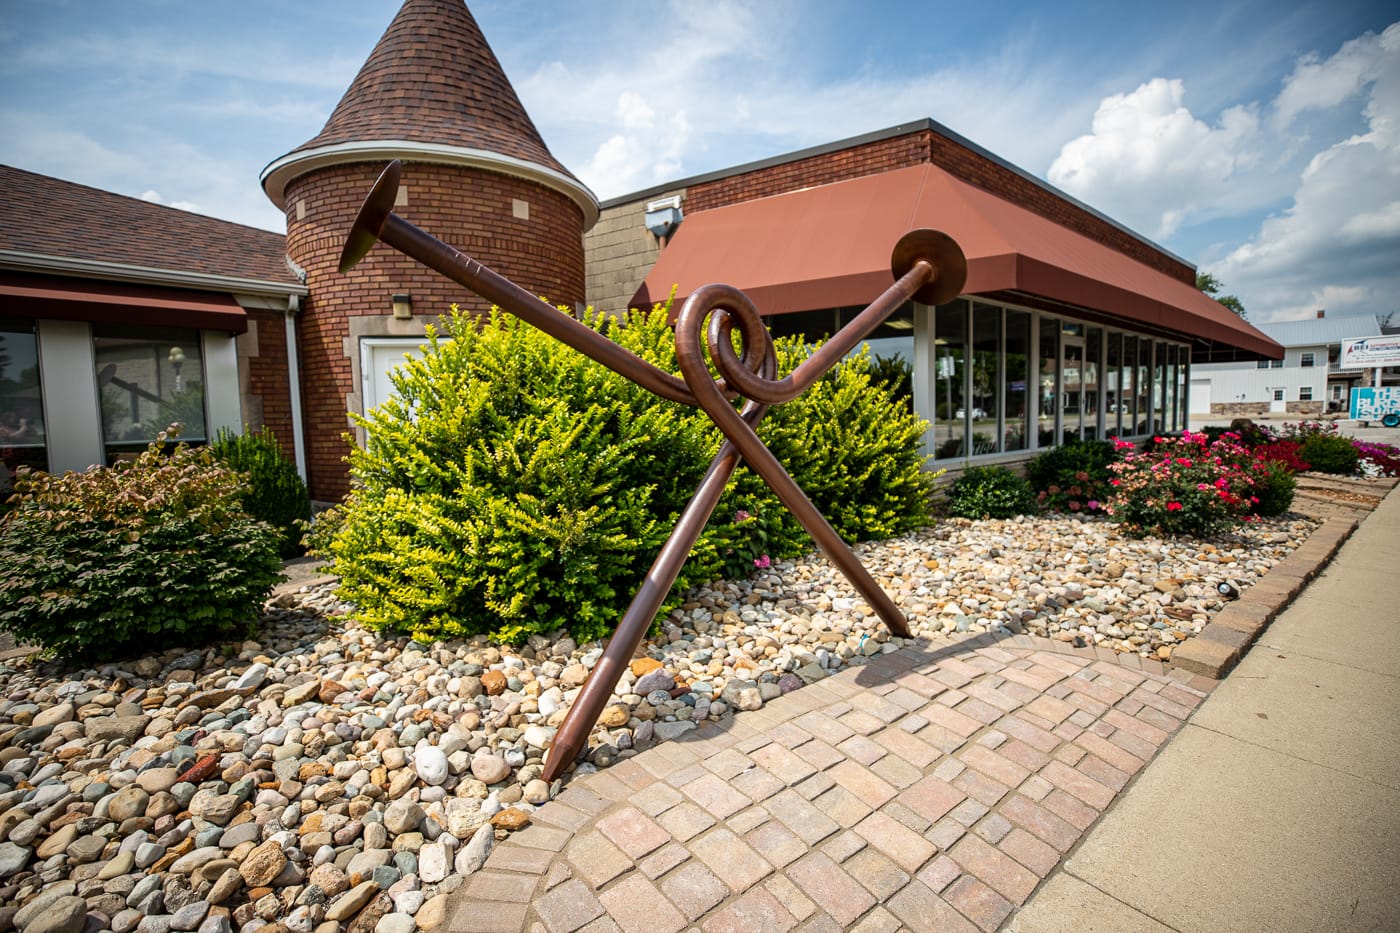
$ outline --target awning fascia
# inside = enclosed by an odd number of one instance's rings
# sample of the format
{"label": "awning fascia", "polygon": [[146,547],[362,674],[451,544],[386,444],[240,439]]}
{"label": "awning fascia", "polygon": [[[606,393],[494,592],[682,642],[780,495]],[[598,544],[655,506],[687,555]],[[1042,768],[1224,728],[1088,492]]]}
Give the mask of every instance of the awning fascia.
{"label": "awning fascia", "polygon": [[1283,347],[1190,285],[1020,206],[961,181],[933,165],[923,165],[739,203],[690,215],[638,290],[632,306],[647,306],[666,297],[674,283],[679,283],[678,302],[706,280],[724,282],[744,291],[763,314],[781,314],[833,307],[866,305],[893,281],[884,255],[871,244],[892,242],[913,226],[936,226],[960,241],[969,261],[964,296],[1017,292],[1065,306],[1068,315],[1106,316],[1111,325],[1154,332],[1242,358],[1282,359]]}
{"label": "awning fascia", "polygon": [[231,295],[179,289],[168,289],[97,281],[0,274],[0,314],[26,318],[85,321],[97,323],[191,328],[241,334],[248,330],[247,314]]}

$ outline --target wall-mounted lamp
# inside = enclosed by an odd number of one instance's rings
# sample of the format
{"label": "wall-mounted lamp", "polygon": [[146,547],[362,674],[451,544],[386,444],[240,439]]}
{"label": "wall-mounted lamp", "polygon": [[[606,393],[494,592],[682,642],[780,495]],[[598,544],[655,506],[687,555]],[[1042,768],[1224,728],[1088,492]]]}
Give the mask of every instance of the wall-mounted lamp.
{"label": "wall-mounted lamp", "polygon": [[407,294],[394,294],[392,297],[392,304],[393,316],[397,319],[410,319],[412,316],[412,302],[411,295]]}
{"label": "wall-mounted lamp", "polygon": [[175,380],[175,391],[178,392],[182,391],[181,369],[186,357],[182,349],[178,346],[173,346],[169,352],[168,359],[173,368]]}
{"label": "wall-mounted lamp", "polygon": [[650,202],[646,205],[645,224],[648,230],[658,238],[669,238],[684,219],[679,196],[671,196]]}

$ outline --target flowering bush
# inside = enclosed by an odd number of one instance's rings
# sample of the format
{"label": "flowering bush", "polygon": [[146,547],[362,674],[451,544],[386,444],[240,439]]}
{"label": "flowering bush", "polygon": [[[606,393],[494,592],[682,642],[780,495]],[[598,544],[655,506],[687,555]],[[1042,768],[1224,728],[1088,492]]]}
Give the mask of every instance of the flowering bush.
{"label": "flowering bush", "polygon": [[1039,505],[1046,510],[1076,512],[1093,512],[1101,509],[1101,504],[1111,497],[1112,489],[1108,482],[1110,475],[1108,467],[1117,455],[1114,445],[1107,441],[1081,441],[1077,439],[1040,453],[1027,466],[1027,477],[1036,493]]}
{"label": "flowering bush", "polygon": [[1275,516],[1283,514],[1291,507],[1296,493],[1296,484],[1295,473],[1284,461],[1258,458],[1253,472],[1255,480],[1253,513],[1262,516]]}
{"label": "flowering bush", "polygon": [[1114,496],[1105,511],[1133,535],[1149,534],[1208,536],[1221,532],[1243,518],[1256,503],[1254,461],[1246,447],[1228,436],[1212,442],[1204,435],[1187,432],[1180,438],[1155,437],[1152,451],[1134,452],[1130,443],[1118,442],[1125,458],[1111,465]]}
{"label": "flowering bush", "polygon": [[1311,465],[1299,456],[1299,452],[1301,445],[1297,440],[1281,440],[1254,448],[1254,458],[1261,460],[1280,463],[1293,473],[1304,472],[1311,469]]}
{"label": "flowering bush", "polygon": [[1388,444],[1353,440],[1352,445],[1359,457],[1361,472],[1369,476],[1400,476],[1400,447]]}
{"label": "flowering bush", "polygon": [[1279,440],[1292,440],[1301,443],[1314,436],[1338,436],[1338,426],[1336,422],[1303,421],[1295,423],[1283,423],[1276,433]]}
{"label": "flowering bush", "polygon": [[751,505],[754,511],[743,508],[736,509],[730,522],[724,523],[712,518],[710,528],[715,537],[715,546],[720,560],[722,576],[726,579],[744,579],[758,569],[766,569],[771,566],[770,547],[770,530],[757,511],[757,505]]}

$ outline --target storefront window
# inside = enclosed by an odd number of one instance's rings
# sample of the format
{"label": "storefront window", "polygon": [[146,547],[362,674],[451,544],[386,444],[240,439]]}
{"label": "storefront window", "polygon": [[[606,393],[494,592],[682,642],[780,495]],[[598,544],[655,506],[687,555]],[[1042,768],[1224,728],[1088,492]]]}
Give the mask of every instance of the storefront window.
{"label": "storefront window", "polygon": [[1176,346],[1178,363],[1177,374],[1177,417],[1176,426],[1178,430],[1187,430],[1188,422],[1190,408],[1188,398],[1190,350],[1185,346]]}
{"label": "storefront window", "polygon": [[1083,384],[1084,438],[1088,440],[1097,439],[1099,435],[1099,411],[1102,328],[1090,326],[1086,329],[1085,358]]}
{"label": "storefront window", "polygon": [[1153,373],[1153,389],[1154,411],[1152,431],[1157,434],[1167,429],[1166,424],[1171,412],[1170,382],[1167,366],[1167,346],[1158,340],[1155,345],[1155,365]]}
{"label": "storefront window", "polygon": [[1057,319],[1045,317],[1040,320],[1040,342],[1038,388],[1039,400],[1038,447],[1048,447],[1057,444],[1056,425],[1056,416],[1059,410],[1060,387],[1059,372],[1059,342],[1060,323]]}
{"label": "storefront window", "polygon": [[42,470],[48,470],[47,453],[42,394],[39,374],[37,341],[32,321],[0,319],[0,494],[11,490],[14,472],[21,466]]}
{"label": "storefront window", "polygon": [[973,307],[972,381],[971,404],[967,409],[972,431],[972,451],[974,455],[996,453],[1001,451],[1001,440],[998,430],[998,391],[1002,381],[1000,360],[1001,308],[976,303]]}
{"label": "storefront window", "polygon": [[1004,451],[1025,450],[1028,446],[1028,398],[1027,383],[1029,371],[1031,328],[1031,315],[1024,311],[1007,309],[1003,399],[1004,403]]}
{"label": "storefront window", "polygon": [[1151,352],[1152,342],[1149,338],[1144,337],[1137,339],[1137,364],[1134,377],[1135,401],[1135,433],[1141,435],[1149,433],[1151,429],[1152,357]]}
{"label": "storefront window", "polygon": [[[873,378],[891,386],[895,396],[904,402],[912,413],[913,409],[912,379],[914,356],[914,333],[913,302],[906,302],[869,335],[861,346],[867,348]],[[842,308],[838,314],[840,327],[845,328],[864,308]]]}
{"label": "storefront window", "polygon": [[935,457],[948,458],[970,455],[964,443],[967,432],[967,414],[965,402],[967,393],[967,302],[959,300],[935,309],[934,383],[936,417],[934,422]]}
{"label": "storefront window", "polygon": [[1116,332],[1109,332],[1107,342],[1105,373],[1105,414],[1106,436],[1113,437],[1120,436],[1122,432],[1123,400],[1126,396],[1123,385],[1122,358],[1122,350],[1123,334]]}
{"label": "storefront window", "polygon": [[137,454],[162,430],[175,421],[182,425],[180,440],[190,443],[206,442],[204,379],[199,333],[195,330],[158,328],[94,327],[94,352],[101,409],[106,460],[109,464]]}

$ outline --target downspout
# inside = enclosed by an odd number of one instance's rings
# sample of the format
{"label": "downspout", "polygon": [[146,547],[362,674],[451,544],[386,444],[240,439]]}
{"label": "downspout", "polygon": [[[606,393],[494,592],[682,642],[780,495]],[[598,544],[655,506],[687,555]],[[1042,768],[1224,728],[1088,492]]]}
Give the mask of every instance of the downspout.
{"label": "downspout", "polygon": [[296,335],[296,317],[299,311],[299,295],[289,295],[287,311],[284,318],[287,353],[289,391],[295,460],[297,471],[303,482],[307,482],[308,478],[303,426],[302,400],[300,391],[298,357]]}

